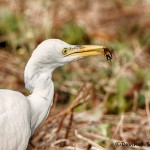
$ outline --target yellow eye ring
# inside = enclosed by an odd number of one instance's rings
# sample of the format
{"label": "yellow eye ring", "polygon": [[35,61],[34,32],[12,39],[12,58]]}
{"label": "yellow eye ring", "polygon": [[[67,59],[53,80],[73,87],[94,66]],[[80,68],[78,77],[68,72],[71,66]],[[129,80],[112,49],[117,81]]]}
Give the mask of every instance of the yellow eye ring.
{"label": "yellow eye ring", "polygon": [[67,54],[67,50],[69,49],[65,48],[64,48],[62,52],[62,54],[65,54],[63,55]]}

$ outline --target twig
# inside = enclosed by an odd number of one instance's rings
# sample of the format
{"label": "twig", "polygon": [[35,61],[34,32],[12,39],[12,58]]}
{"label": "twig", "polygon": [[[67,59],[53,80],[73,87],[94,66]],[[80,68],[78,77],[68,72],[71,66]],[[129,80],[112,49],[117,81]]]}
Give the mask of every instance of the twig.
{"label": "twig", "polygon": [[[57,139],[59,138],[58,135],[65,119],[67,115],[71,112],[70,119],[69,118],[69,123],[66,130],[65,139],[67,139],[69,134],[70,129],[72,125],[73,119],[73,112],[75,108],[89,100],[90,97],[91,99],[91,91],[90,93],[91,85],[90,87],[87,83],[87,85],[84,85],[81,89],[77,97],[76,98],[67,109],[62,112],[61,112],[55,116],[55,115],[48,119],[49,120],[45,122],[47,123],[53,120],[54,119],[62,116],[62,118],[60,122],[56,133],[57,135]],[[63,145],[64,147],[66,144],[66,142],[62,143]]]}
{"label": "twig", "polygon": [[58,140],[58,135],[61,128],[63,124],[65,117],[66,119],[67,114],[64,114],[64,115],[61,120],[58,127],[56,134],[57,134],[57,138]]}
{"label": "twig", "polygon": [[73,111],[72,109],[69,121],[69,124],[66,131],[65,139],[68,139],[69,132],[71,128],[73,120]]}
{"label": "twig", "polygon": [[145,104],[147,117],[149,125],[150,125],[150,109],[149,105],[148,96],[146,94],[146,97]]}
{"label": "twig", "polygon": [[63,111],[62,111],[59,113],[55,115],[49,117],[44,123],[45,124],[49,123],[50,122],[54,119],[65,115],[65,114],[69,114],[71,111],[72,110],[79,106],[80,105],[88,101],[92,96],[91,89],[91,84],[90,87],[88,83],[87,85],[84,85],[81,89],[79,93],[75,99],[70,105],[68,108]]}
{"label": "twig", "polygon": [[113,135],[114,138],[115,136],[122,126],[123,124],[124,118],[124,114],[122,114],[119,122],[115,131]]}
{"label": "twig", "polygon": [[75,136],[80,139],[86,142],[87,142],[93,146],[97,148],[99,149],[97,150],[105,150],[105,149],[91,140],[85,137],[84,137],[78,133],[77,132],[75,129]]}
{"label": "twig", "polygon": [[68,142],[71,142],[67,139],[60,139],[58,140],[57,140],[53,143],[50,145],[53,147],[58,144],[66,142],[70,143]]}
{"label": "twig", "polygon": [[58,97],[58,93],[56,93],[56,94],[53,101],[54,101],[53,106],[52,106],[54,110],[56,108]]}
{"label": "twig", "polygon": [[[69,123],[66,130],[65,139],[68,139],[69,131],[70,131],[72,125],[72,122],[73,122],[73,109],[70,116]],[[61,128],[65,118],[66,118],[66,115],[63,117],[63,119],[61,120],[61,126],[59,126],[59,131],[60,131]],[[61,146],[65,146],[66,145],[66,141],[65,141],[61,144]],[[56,133],[58,134],[59,132]],[[58,136],[58,135],[57,135]],[[57,138],[58,138],[58,137]]]}
{"label": "twig", "polygon": [[[87,135],[95,138],[101,139],[105,141],[109,141],[113,143],[115,145],[116,142],[122,143],[123,141],[118,140],[111,138],[106,137],[98,134],[93,133],[87,134],[86,132]],[[136,146],[129,146],[135,149],[146,150],[147,150],[145,146],[142,147],[138,146],[134,145]]]}
{"label": "twig", "polygon": [[86,150],[78,147],[77,148],[73,146],[67,146],[66,145],[65,150]]}

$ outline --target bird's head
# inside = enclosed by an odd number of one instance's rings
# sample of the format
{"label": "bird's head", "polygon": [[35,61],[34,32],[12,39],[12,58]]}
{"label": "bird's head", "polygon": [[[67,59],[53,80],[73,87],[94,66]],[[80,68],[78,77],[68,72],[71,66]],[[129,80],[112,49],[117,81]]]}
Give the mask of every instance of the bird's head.
{"label": "bird's head", "polygon": [[31,91],[33,90],[33,86],[34,87],[39,83],[37,83],[39,76],[45,75],[48,76],[50,72],[51,73],[58,67],[70,62],[73,61],[77,60],[86,56],[97,55],[107,56],[105,57],[108,59],[112,59],[113,50],[110,50],[105,44],[96,46],[97,45],[71,45],[63,41],[56,39],[50,39],[44,41],[40,44],[37,47],[34,51],[25,68],[25,83],[27,88]]}
{"label": "bird's head", "polygon": [[[32,58],[37,64],[41,66],[41,68],[45,68],[54,69],[67,63],[73,61],[77,60],[86,56],[97,55],[103,55],[101,56],[107,55],[105,50],[109,49],[104,45],[71,45],[65,42],[58,39],[50,39],[44,41],[40,44],[38,46],[33,53]],[[108,55],[112,57],[111,53]]]}

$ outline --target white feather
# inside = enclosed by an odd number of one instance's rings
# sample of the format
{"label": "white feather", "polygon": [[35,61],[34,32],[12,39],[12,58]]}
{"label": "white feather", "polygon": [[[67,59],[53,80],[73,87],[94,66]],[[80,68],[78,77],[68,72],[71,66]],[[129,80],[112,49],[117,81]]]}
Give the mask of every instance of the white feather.
{"label": "white feather", "polygon": [[30,116],[31,112],[30,105],[25,96],[18,92],[9,90],[0,90],[0,150],[25,150],[27,146],[29,139],[31,135],[30,120]]}
{"label": "white feather", "polygon": [[52,105],[54,92],[54,87],[53,83],[51,79],[52,73],[56,68],[76,59],[77,59],[77,56],[70,57],[64,58],[62,54],[62,50],[67,47],[74,47],[60,40],[54,39],[50,39],[52,40],[47,40],[43,42],[36,48],[26,66],[25,71],[25,83],[26,87],[32,94],[26,97],[21,94],[21,93],[9,90],[0,90],[0,150],[25,150],[27,147],[29,139],[31,135],[34,131],[43,121],[46,117]]}

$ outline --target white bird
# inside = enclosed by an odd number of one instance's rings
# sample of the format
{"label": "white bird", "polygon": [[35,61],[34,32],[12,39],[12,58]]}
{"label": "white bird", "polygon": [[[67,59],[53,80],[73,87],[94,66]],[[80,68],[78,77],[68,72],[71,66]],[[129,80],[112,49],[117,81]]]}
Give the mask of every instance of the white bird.
{"label": "white bird", "polygon": [[24,75],[25,83],[26,88],[32,93],[27,97],[20,93],[16,91],[1,89],[0,92],[0,150],[26,150],[30,137],[33,133],[36,128],[42,123],[47,116],[49,112],[53,102],[54,89],[54,85],[52,79],[51,79],[53,71],[58,67],[63,65],[69,62],[77,60],[85,56],[96,55],[105,55],[106,47],[102,45],[100,46],[95,46],[91,45],[87,46],[80,46],[70,45],[60,40],[56,39],[48,39],[43,42],[37,46],[28,62],[26,66]]}

